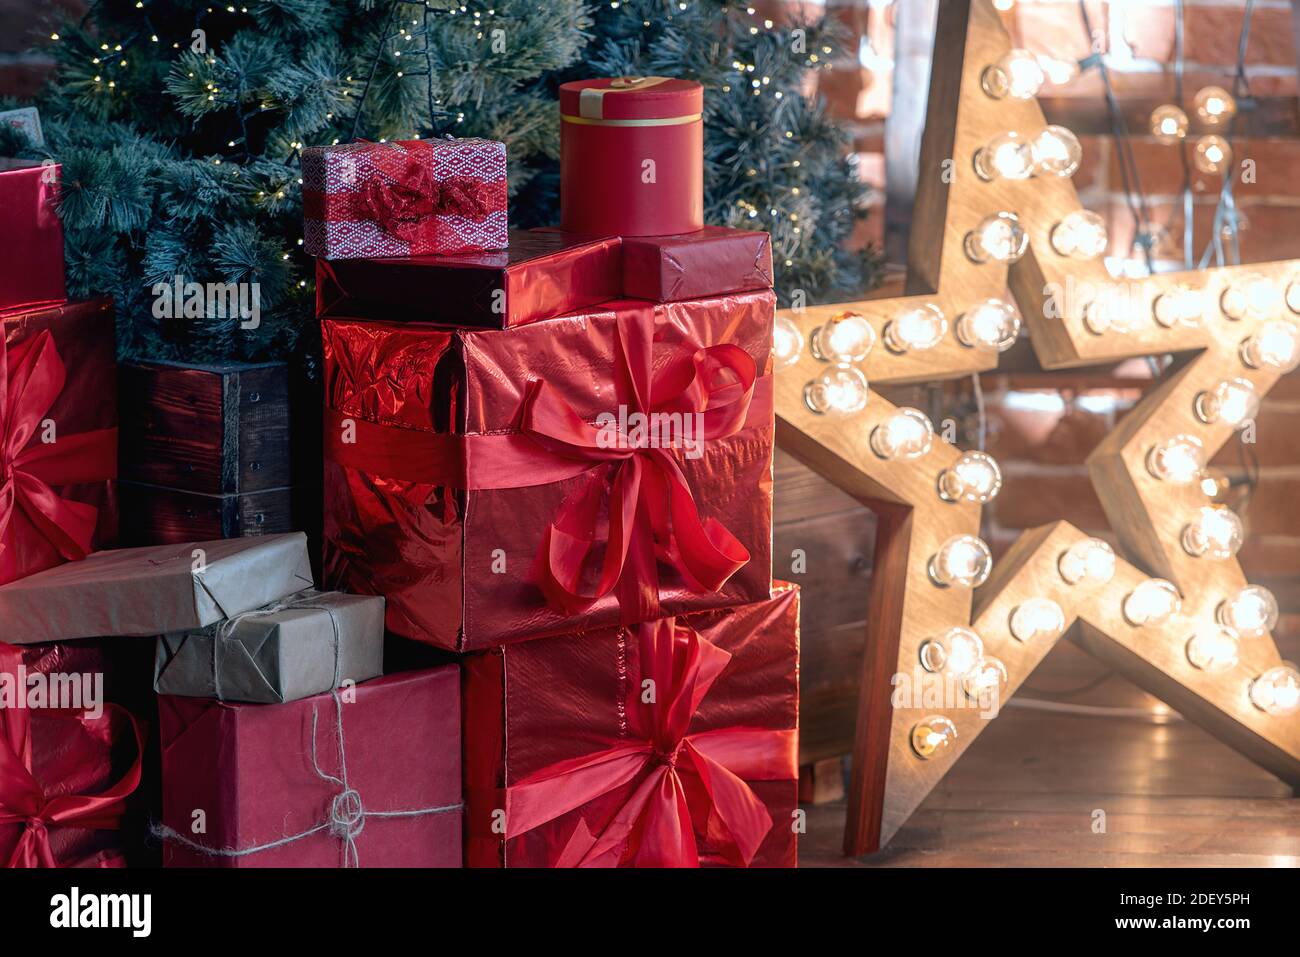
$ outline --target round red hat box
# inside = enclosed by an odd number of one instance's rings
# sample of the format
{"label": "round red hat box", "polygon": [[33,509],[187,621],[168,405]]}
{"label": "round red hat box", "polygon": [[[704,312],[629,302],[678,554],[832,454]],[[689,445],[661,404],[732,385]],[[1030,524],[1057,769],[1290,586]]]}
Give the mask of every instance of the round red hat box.
{"label": "round red hat box", "polygon": [[565,231],[602,235],[651,236],[692,232],[703,228],[703,88],[698,82],[662,77],[620,77],[567,82],[560,87],[561,131],[561,226]]}

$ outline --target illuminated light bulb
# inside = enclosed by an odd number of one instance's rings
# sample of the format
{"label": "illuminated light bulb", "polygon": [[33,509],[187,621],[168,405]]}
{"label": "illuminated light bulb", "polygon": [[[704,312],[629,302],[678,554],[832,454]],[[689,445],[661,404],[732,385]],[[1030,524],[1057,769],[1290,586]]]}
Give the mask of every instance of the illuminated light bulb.
{"label": "illuminated light bulb", "polygon": [[927,305],[906,310],[888,322],[883,331],[883,340],[886,348],[895,353],[901,354],[911,351],[924,351],[937,346],[942,340],[948,329],[948,322],[942,311],[936,304]]}
{"label": "illuminated light bulb", "polygon": [[1064,217],[1052,230],[1050,238],[1052,247],[1059,255],[1077,259],[1093,259],[1103,254],[1107,248],[1108,236],[1104,219],[1097,213],[1087,210],[1075,210]]}
{"label": "illuminated light bulb", "polygon": [[985,218],[965,237],[964,248],[969,258],[976,263],[995,261],[1009,263],[1019,260],[1024,254],[1028,245],[1028,234],[1015,214],[1003,211]]}
{"label": "illuminated light bulb", "polygon": [[983,644],[978,634],[968,628],[954,627],[938,636],[924,640],[919,647],[920,662],[926,671],[960,678],[969,672],[983,658]]}
{"label": "illuminated light bulb", "polygon": [[964,346],[990,351],[1004,352],[1014,344],[1020,331],[1021,319],[1015,308],[1007,302],[997,299],[988,299],[975,305],[958,318],[955,331],[958,339]]}
{"label": "illuminated light bulb", "polygon": [[992,557],[988,545],[979,538],[969,535],[961,535],[949,538],[931,558],[929,564],[929,573],[933,582],[940,587],[949,587],[953,586],[969,588],[977,587],[986,581],[992,569]]}
{"label": "illuminated light bulb", "polygon": [[1189,661],[1196,668],[1210,672],[1216,672],[1228,670],[1236,666],[1239,660],[1240,643],[1236,634],[1228,629],[1221,628],[1197,632],[1186,644],[1186,654]]}
{"label": "illuminated light bulb", "polygon": [[1156,322],[1167,329],[1177,326],[1194,327],[1199,325],[1206,310],[1205,298],[1202,292],[1186,284],[1179,283],[1157,297],[1153,303],[1153,316]]}
{"label": "illuminated light bulb", "polygon": [[1220,499],[1230,490],[1231,483],[1227,476],[1222,470],[1215,468],[1209,468],[1202,476],[1200,480],[1200,486],[1203,493],[1210,499]]}
{"label": "illuminated light bulb", "polygon": [[1175,144],[1186,137],[1189,124],[1189,119],[1186,113],[1178,106],[1171,104],[1165,104],[1153,110],[1150,120],[1150,129],[1153,136],[1161,143],[1167,145]]}
{"label": "illuminated light bulb", "polygon": [[1194,411],[1198,418],[1206,424],[1224,423],[1236,429],[1244,427],[1257,415],[1260,405],[1260,398],[1253,384],[1248,380],[1240,378],[1222,381],[1211,390],[1199,393],[1194,400]]}
{"label": "illuminated light bulb", "polygon": [[774,322],[773,347],[774,367],[779,370],[790,367],[798,363],[803,350],[803,337],[797,325],[786,316],[778,316]]}
{"label": "illuminated light bulb", "polygon": [[1287,320],[1273,320],[1261,324],[1253,335],[1242,343],[1240,351],[1241,358],[1245,365],[1254,369],[1267,369],[1283,373],[1292,372],[1300,363],[1300,327]]}
{"label": "illuminated light bulb", "polygon": [[1204,173],[1215,174],[1223,171],[1231,162],[1232,153],[1230,145],[1226,139],[1215,134],[1198,138],[1193,154],[1193,163],[1197,169]]}
{"label": "illuminated light bulb", "polygon": [[1241,547],[1244,535],[1242,524],[1238,516],[1226,506],[1216,505],[1201,507],[1184,529],[1181,538],[1182,547],[1190,555],[1218,561],[1232,558]]}
{"label": "illuminated light bulb", "polygon": [[981,85],[987,95],[995,99],[1009,98],[1023,100],[1031,99],[1038,93],[1046,79],[1044,70],[1037,57],[1025,49],[1012,49],[984,70],[981,77]]}
{"label": "illuminated light bulb", "polygon": [[1111,310],[1098,299],[1093,299],[1084,304],[1081,309],[1081,319],[1086,329],[1091,333],[1099,336],[1111,331],[1123,333],[1129,331],[1130,323],[1126,317]]}
{"label": "illuminated light bulb", "polygon": [[867,405],[869,390],[867,379],[861,371],[846,365],[841,365],[830,368],[805,385],[804,396],[808,408],[815,413],[844,415],[861,411]]}
{"label": "illuminated light bulb", "polygon": [[1181,611],[1181,597],[1176,587],[1171,582],[1161,579],[1147,579],[1136,586],[1123,600],[1122,609],[1125,619],[1134,626],[1156,626],[1166,623]]}
{"label": "illuminated light bulb", "polygon": [[1228,319],[1236,321],[1246,318],[1268,318],[1281,310],[1283,300],[1275,283],[1260,274],[1251,274],[1240,278],[1227,287],[1221,295],[1220,304],[1223,313]]}
{"label": "illuminated light bulb", "polygon": [[1198,480],[1206,466],[1205,449],[1199,439],[1188,435],[1177,435],[1150,448],[1146,458],[1147,470],[1156,478],[1174,485],[1188,485]]}
{"label": "illuminated light bulb", "polygon": [[1113,550],[1109,544],[1097,538],[1089,538],[1074,544],[1061,555],[1057,565],[1062,578],[1069,584],[1105,584],[1111,580],[1115,572],[1116,558]]}
{"label": "illuminated light bulb", "polygon": [[1276,716],[1290,715],[1300,709],[1300,671],[1287,662],[1267,670],[1252,681],[1249,692],[1252,703],[1259,709]]}
{"label": "illuminated light bulb", "polygon": [[997,136],[976,152],[973,162],[976,173],[987,182],[997,179],[1020,180],[1029,178],[1035,171],[1033,144],[1013,130]]}
{"label": "illuminated light bulb", "polygon": [[970,699],[978,701],[984,699],[989,695],[999,693],[1006,685],[1008,678],[1007,668],[998,658],[986,656],[980,658],[973,667],[962,676],[961,683],[963,691]]}
{"label": "illuminated light bulb", "polygon": [[1199,120],[1207,125],[1218,126],[1230,120],[1237,111],[1236,101],[1229,92],[1218,86],[1208,86],[1201,89],[1196,95],[1193,101],[1193,108]]}
{"label": "illuminated light bulb", "polygon": [[908,460],[920,458],[929,452],[933,444],[934,430],[929,418],[922,411],[912,408],[901,408],[881,424],[875,427],[870,434],[869,444],[873,452],[884,460]]}
{"label": "illuminated light bulb", "polygon": [[1276,599],[1269,590],[1261,586],[1245,586],[1230,598],[1220,603],[1216,610],[1216,617],[1220,624],[1247,638],[1256,638],[1264,636],[1276,626],[1279,618],[1279,608]]}
{"label": "illuminated light bulb", "polygon": [[1069,129],[1058,125],[1049,125],[1032,141],[1032,147],[1034,170],[1036,174],[1063,177],[1070,177],[1078,170],[1082,160],[1082,148],[1078,139]]}
{"label": "illuminated light bulb", "polygon": [[938,479],[939,494],[942,499],[950,502],[965,501],[983,504],[992,500],[1001,488],[1002,480],[1000,469],[993,457],[981,451],[969,451],[962,454],[955,463],[941,472]]}
{"label": "illuminated light bulb", "polygon": [[857,313],[845,312],[834,317],[812,332],[810,339],[811,351],[816,358],[839,364],[857,363],[863,360],[875,345],[876,333],[867,319]]}
{"label": "illuminated light bulb", "polygon": [[914,726],[910,735],[912,748],[918,757],[927,761],[938,754],[945,753],[954,747],[957,736],[956,727],[950,720],[942,716],[932,716],[924,719]]}
{"label": "illuminated light bulb", "polygon": [[1077,60],[1069,59],[1061,59],[1043,54],[1038,54],[1037,59],[1046,77],[1047,82],[1056,85],[1062,85],[1070,82],[1079,76],[1080,68]]}
{"label": "illuminated light bulb", "polygon": [[1050,599],[1037,597],[1028,599],[1015,607],[1010,616],[1009,625],[1012,636],[1023,643],[1039,639],[1050,639],[1058,637],[1064,630],[1065,626],[1064,612],[1058,603]]}
{"label": "illuminated light bulb", "polygon": [[1293,312],[1300,313],[1300,281],[1292,281],[1287,285],[1285,293],[1285,305]]}

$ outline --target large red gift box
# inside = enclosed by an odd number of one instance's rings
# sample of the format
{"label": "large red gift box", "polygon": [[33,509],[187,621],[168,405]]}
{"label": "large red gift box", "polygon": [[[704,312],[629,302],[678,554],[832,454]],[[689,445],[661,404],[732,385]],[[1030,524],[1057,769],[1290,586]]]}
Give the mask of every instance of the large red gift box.
{"label": "large red gift box", "polygon": [[30,161],[0,158],[0,256],[0,311],[62,302],[65,298],[64,239],[62,225],[56,210],[61,166]]}
{"label": "large red gift box", "polygon": [[769,600],[643,624],[525,643],[470,657],[465,664],[467,863],[471,867],[658,866],[736,865],[793,867],[796,862],[798,660],[798,590],[779,582]]}
{"label": "large red gift box", "polygon": [[154,831],[164,839],[164,867],[461,867],[461,814],[460,669],[452,665],[380,677],[343,690],[279,704],[241,704],[167,695],[159,695],[163,789],[163,825]]}
{"label": "large red gift box", "polygon": [[156,780],[144,752],[154,702],[147,678],[152,646],[149,642],[114,644],[98,639],[22,646],[0,644],[0,867],[117,867],[150,862],[144,841],[145,821]]}
{"label": "large red gift box", "polygon": [[441,254],[506,248],[507,241],[507,200],[505,144],[481,139],[417,140],[386,143],[362,142],[304,149],[302,157],[304,249],[309,255],[332,259]]}
{"label": "large red gift box", "polygon": [[111,299],[104,298],[0,315],[0,466],[12,467],[12,484],[0,484],[0,585],[113,545],[117,536],[117,400],[114,317]]}
{"label": "large red gift box", "polygon": [[454,330],[429,325],[372,322],[328,315],[322,320],[326,407],[325,580],[338,590],[386,596],[388,628],[399,635],[461,652],[571,631],[577,623],[594,628],[755,600],[769,594],[773,420],[770,362],[774,299],[770,291],[658,305],[628,301],[507,331]]}

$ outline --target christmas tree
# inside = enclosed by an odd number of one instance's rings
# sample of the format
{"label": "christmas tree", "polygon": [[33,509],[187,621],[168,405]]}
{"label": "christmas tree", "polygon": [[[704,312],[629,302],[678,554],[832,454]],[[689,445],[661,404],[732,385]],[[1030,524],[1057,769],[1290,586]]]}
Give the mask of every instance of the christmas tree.
{"label": "christmas tree", "polygon": [[[579,0],[389,3],[366,0],[253,0],[237,6],[178,0],[99,0],[80,22],[52,25],[58,72],[39,100],[47,142],[38,149],[15,131],[0,131],[0,153],[61,162],[69,292],[75,296],[110,293],[118,300],[120,351],[124,356],[200,360],[273,358],[311,353],[312,269],[301,249],[299,158],[303,147],[363,138],[403,139],[449,133],[504,140],[509,152],[512,221],[520,225],[554,224],[557,218],[558,83],[581,76],[651,73],[697,78],[706,85],[706,220],[773,232],[779,291],[786,302],[801,289],[808,301],[870,282],[873,259],[842,248],[864,197],[843,154],[843,137],[800,89],[806,72],[830,61],[834,38],[826,21],[775,29],[732,3],[636,0],[591,8]],[[187,281],[258,284],[261,316],[255,329],[215,314],[179,319],[155,316],[155,284],[172,284],[178,275]]]}

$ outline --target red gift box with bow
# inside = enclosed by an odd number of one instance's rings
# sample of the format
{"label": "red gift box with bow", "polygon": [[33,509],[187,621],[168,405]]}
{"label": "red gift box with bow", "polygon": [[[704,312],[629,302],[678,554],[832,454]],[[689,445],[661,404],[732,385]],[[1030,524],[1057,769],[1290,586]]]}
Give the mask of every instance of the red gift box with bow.
{"label": "red gift box with bow", "polygon": [[778,582],[770,599],[743,606],[506,647],[467,659],[464,678],[467,865],[474,867],[598,867],[795,866],[796,857],[798,660],[798,589]]}
{"label": "red gift box with bow", "polygon": [[458,330],[423,324],[374,322],[330,315],[324,317],[326,502],[324,576],[331,588],[387,597],[387,627],[396,634],[457,651],[617,624],[762,599],[769,593],[773,422],[770,354],[775,301],[770,290],[666,304],[624,301],[510,330]]}
{"label": "red gift box with bow", "polygon": [[117,397],[114,322],[111,299],[102,298],[0,316],[0,532],[0,585],[113,545],[117,536]]}
{"label": "red gift box with bow", "polygon": [[507,196],[505,144],[481,139],[442,139],[380,143],[363,142],[305,149],[302,154],[304,249],[310,255],[328,259],[344,259],[458,253],[507,247]]}

